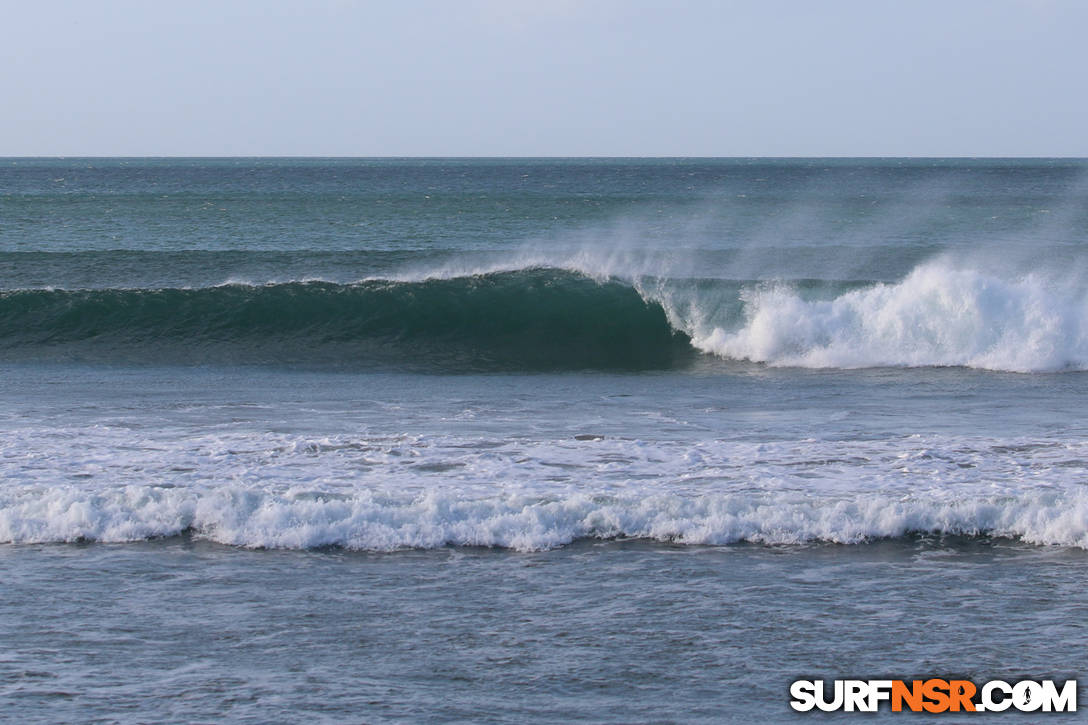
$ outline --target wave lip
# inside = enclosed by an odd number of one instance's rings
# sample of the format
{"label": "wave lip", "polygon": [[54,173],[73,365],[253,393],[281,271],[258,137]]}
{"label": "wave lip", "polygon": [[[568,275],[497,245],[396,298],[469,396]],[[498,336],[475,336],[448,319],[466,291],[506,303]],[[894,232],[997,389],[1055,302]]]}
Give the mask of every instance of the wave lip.
{"label": "wave lip", "polygon": [[634,288],[613,280],[598,281],[574,272],[532,267],[516,271],[420,281],[366,280],[358,283],[296,282],[256,286],[236,284],[194,289],[17,290],[0,293],[0,353],[10,358],[212,363],[302,363],[344,365],[391,365],[404,369],[645,369],[669,367],[694,354],[685,335],[672,329],[660,304],[642,299]]}
{"label": "wave lip", "polygon": [[834,368],[955,366],[1011,372],[1088,371],[1088,289],[1078,280],[1058,280],[1039,273],[1007,278],[940,258],[919,266],[900,282],[801,280],[786,282],[618,275],[582,260],[560,266],[518,266],[355,282],[299,281],[258,285],[230,284],[192,289],[27,289],[0,292],[0,356],[5,359],[177,363],[303,364],[427,371],[616,369],[621,371],[688,367],[702,354],[775,366]]}

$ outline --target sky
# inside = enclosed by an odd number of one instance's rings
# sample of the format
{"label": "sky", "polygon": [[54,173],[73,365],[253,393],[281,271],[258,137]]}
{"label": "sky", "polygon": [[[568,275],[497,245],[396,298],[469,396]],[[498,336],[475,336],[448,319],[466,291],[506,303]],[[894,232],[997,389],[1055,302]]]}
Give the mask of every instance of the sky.
{"label": "sky", "polygon": [[1088,156],[1088,3],[1083,0],[538,0],[34,0],[0,0],[5,29],[0,51],[0,156]]}

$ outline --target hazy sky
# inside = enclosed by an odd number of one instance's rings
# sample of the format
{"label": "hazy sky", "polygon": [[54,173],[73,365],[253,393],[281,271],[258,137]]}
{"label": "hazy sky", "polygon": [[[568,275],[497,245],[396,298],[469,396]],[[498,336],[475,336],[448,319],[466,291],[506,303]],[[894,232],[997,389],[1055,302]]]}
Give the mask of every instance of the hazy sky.
{"label": "hazy sky", "polygon": [[669,0],[372,0],[0,0],[5,24],[0,54],[0,155],[621,155],[747,156],[760,155],[1088,155],[1088,0]]}

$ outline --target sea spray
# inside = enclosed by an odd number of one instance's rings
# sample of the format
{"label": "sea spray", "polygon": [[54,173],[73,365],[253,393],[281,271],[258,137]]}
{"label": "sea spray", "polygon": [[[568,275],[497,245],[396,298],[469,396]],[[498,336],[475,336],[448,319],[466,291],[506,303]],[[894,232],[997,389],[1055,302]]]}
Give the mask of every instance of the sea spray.
{"label": "sea spray", "polygon": [[697,348],[725,357],[786,366],[840,368],[891,366],[958,366],[1020,372],[1083,370],[1088,366],[1088,288],[1062,285],[1037,274],[1007,279],[938,261],[919,266],[900,283],[875,285],[844,293],[831,299],[806,299],[788,284],[754,286],[744,291],[745,321],[738,329],[715,327],[692,332]]}
{"label": "sea spray", "polygon": [[457,274],[444,269],[397,280],[370,279],[348,284],[313,281],[259,285],[233,284],[191,289],[31,289],[0,292],[0,353],[11,359],[66,359],[196,363],[299,364],[444,370],[668,369],[690,366],[699,352],[722,359],[811,368],[959,366],[1000,371],[1047,372],[1088,369],[1088,290],[1078,277],[1041,272],[1003,274],[946,257],[918,265],[901,281],[793,279],[780,281],[706,278],[674,278],[631,273],[612,259],[602,266],[581,254],[561,266],[496,267]]}

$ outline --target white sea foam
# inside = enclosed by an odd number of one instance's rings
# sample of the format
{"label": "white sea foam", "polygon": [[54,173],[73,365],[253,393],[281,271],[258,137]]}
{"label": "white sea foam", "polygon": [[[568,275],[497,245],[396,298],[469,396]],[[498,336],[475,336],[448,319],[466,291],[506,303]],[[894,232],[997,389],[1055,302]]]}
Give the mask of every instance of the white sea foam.
{"label": "white sea foam", "polygon": [[745,322],[738,330],[718,327],[691,330],[696,347],[725,357],[788,366],[852,368],[882,366],[958,366],[1022,372],[1088,369],[1088,289],[1035,273],[1009,279],[940,261],[917,267],[904,281],[847,292],[831,300],[807,300],[787,285],[766,285],[745,292]]}
{"label": "white sea foam", "polygon": [[1031,494],[972,496],[942,495],[932,491],[913,496],[870,493],[847,498],[794,492],[711,494],[691,497],[671,494],[614,497],[574,494],[556,498],[503,495],[485,499],[462,498],[447,491],[393,499],[362,490],[345,496],[308,491],[277,493],[229,486],[217,490],[128,486],[92,493],[69,485],[5,495],[0,512],[0,541],[13,543],[92,541],[121,542],[176,535],[186,531],[220,543],[249,547],[302,548],[329,546],[381,551],[454,545],[536,550],[560,546],[582,538],[640,538],[688,544],[719,545],[743,541],[767,544],[822,542],[852,544],[916,532],[1013,537],[1030,543],[1088,548],[1088,493],[1040,490]]}
{"label": "white sea foam", "polygon": [[1044,268],[1022,258],[1003,260],[942,256],[918,266],[899,282],[873,284],[829,297],[810,295],[789,280],[749,281],[739,294],[732,287],[695,286],[696,278],[709,274],[736,279],[729,269],[703,270],[686,263],[683,249],[673,254],[633,249],[588,246],[561,252],[526,247],[483,264],[450,263],[440,267],[408,271],[394,278],[398,281],[416,281],[515,271],[530,268],[555,268],[577,273],[602,282],[611,279],[627,280],[649,302],[661,304],[674,328],[689,335],[697,349],[725,358],[786,366],[821,368],[852,368],[894,366],[959,366],[1011,372],[1047,372],[1088,369],[1088,287],[1077,270]]}
{"label": "white sea foam", "polygon": [[421,436],[319,438],[255,432],[179,438],[165,432],[140,440],[126,430],[100,427],[88,430],[28,430],[6,438],[0,453],[0,542],[129,541],[188,533],[221,543],[249,547],[305,548],[332,545],[372,551],[462,545],[534,550],[564,545],[577,539],[631,537],[691,544],[838,542],[848,544],[917,532],[1014,537],[1032,543],[1088,548],[1088,493],[1083,484],[1088,441],[904,437],[880,441],[783,441],[779,442],[595,440],[487,440]]}
{"label": "white sea foam", "polygon": [[[778,366],[831,368],[959,366],[1000,371],[1043,372],[1088,370],[1088,287],[1079,274],[1037,270],[1028,273],[998,272],[968,261],[942,258],[920,265],[899,282],[866,284],[826,281],[816,286],[787,281],[755,281],[657,276],[646,273],[653,265],[637,256],[579,253],[560,258],[522,255],[482,267],[464,268],[448,267],[399,276],[390,281],[413,282],[533,269],[574,272],[599,281],[624,280],[649,303],[660,304],[673,328],[688,335],[697,350],[731,360],[744,360]],[[249,285],[245,281],[231,280],[222,286]]]}

